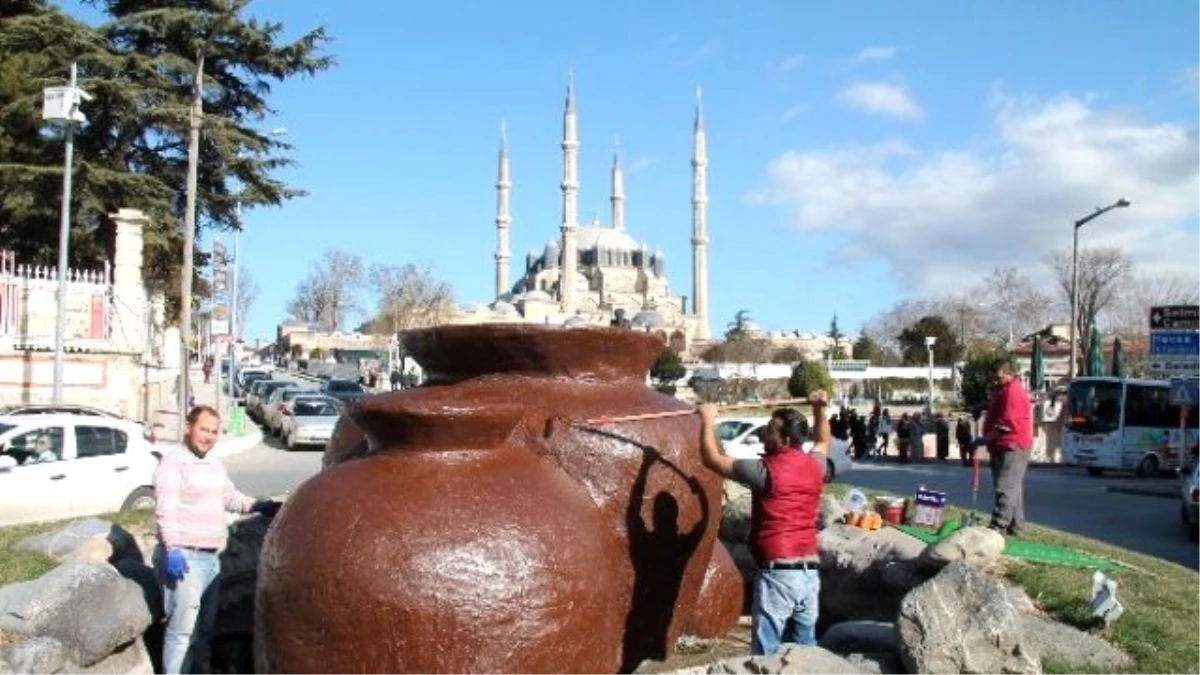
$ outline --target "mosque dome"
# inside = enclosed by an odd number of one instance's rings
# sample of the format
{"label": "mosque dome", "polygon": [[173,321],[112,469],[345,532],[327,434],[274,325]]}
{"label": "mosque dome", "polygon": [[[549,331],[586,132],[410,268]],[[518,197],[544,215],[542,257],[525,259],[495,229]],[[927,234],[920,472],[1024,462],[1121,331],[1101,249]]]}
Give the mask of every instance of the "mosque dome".
{"label": "mosque dome", "polygon": [[557,267],[559,263],[560,251],[560,247],[557,240],[551,240],[546,246],[544,250],[544,263],[546,267]]}
{"label": "mosque dome", "polygon": [[493,312],[506,316],[519,316],[519,313],[515,307],[508,302],[502,300],[498,300],[490,304],[489,307]]}
{"label": "mosque dome", "polygon": [[587,320],[583,316],[575,315],[566,319],[564,326],[568,328],[580,328],[587,327],[589,324]]}
{"label": "mosque dome", "polygon": [[554,302],[554,301],[550,294],[542,290],[535,289],[525,293],[523,299],[527,302],[533,301],[544,302]]}
{"label": "mosque dome", "polygon": [[642,249],[642,245],[625,232],[614,228],[597,225],[593,225],[579,228],[577,235],[577,245],[580,250],[589,250],[595,248],[602,248],[612,250],[623,250],[634,251]]}
{"label": "mosque dome", "polygon": [[666,322],[660,313],[654,309],[644,309],[636,314],[632,320],[632,324],[639,327],[652,328],[656,328],[664,326]]}

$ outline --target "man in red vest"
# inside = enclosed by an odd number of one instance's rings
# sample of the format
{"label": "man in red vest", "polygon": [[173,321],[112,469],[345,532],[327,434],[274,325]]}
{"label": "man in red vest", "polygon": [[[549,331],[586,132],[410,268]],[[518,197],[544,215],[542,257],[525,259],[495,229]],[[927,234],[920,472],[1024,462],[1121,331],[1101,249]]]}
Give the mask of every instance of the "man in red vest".
{"label": "man in red vest", "polygon": [[825,414],[827,395],[821,390],[809,395],[814,415],[812,444],[804,441],[804,417],[795,409],[783,408],[774,411],[762,434],[764,453],[759,460],[735,460],[722,454],[714,429],[717,407],[711,404],[701,405],[699,411],[703,421],[700,447],[702,462],[712,471],[749,487],[752,493],[751,548],[760,569],[754,588],[752,610],[752,654],[774,654],[782,641],[814,645],[820,584],[817,540],[819,507],[831,429]]}
{"label": "man in red vest", "polygon": [[995,505],[990,526],[994,530],[1006,535],[1019,536],[1024,523],[1023,483],[1033,444],[1032,419],[1032,406],[1029,395],[1015,373],[1011,362],[1004,357],[993,362],[992,371],[994,388],[988,407],[982,430],[990,458],[995,494]]}

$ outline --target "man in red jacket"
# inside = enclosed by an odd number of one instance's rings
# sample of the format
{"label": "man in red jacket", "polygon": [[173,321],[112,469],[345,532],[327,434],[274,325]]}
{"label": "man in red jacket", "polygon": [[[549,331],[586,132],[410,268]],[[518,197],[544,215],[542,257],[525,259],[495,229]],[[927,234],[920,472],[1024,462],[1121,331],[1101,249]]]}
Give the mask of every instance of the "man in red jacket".
{"label": "man in red jacket", "polygon": [[750,544],[759,569],[754,588],[752,610],[752,655],[774,654],[782,641],[814,645],[820,586],[817,538],[817,522],[830,436],[829,423],[825,415],[826,394],[818,390],[808,396],[814,412],[814,436],[811,443],[804,442],[804,418],[795,409],[783,408],[774,411],[762,435],[764,453],[759,460],[735,460],[721,453],[714,429],[717,408],[711,404],[701,405],[699,410],[703,421],[700,448],[704,466],[728,479],[732,479],[750,488],[752,495]]}
{"label": "man in red jacket", "polygon": [[995,494],[995,503],[990,528],[1007,535],[1019,536],[1024,525],[1023,482],[1033,443],[1032,418],[1032,406],[1029,395],[1020,380],[1015,374],[1010,360],[1003,358],[994,361],[992,368],[994,389],[989,404],[982,432],[989,453]]}

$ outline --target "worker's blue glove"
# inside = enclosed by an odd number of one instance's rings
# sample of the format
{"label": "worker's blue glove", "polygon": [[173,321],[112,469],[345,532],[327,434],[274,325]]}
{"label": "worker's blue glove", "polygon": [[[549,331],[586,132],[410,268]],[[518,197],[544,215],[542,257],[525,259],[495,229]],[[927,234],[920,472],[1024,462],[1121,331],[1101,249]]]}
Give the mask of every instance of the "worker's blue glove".
{"label": "worker's blue glove", "polygon": [[189,570],[189,567],[184,555],[183,551],[177,548],[173,548],[167,551],[166,558],[166,575],[168,579],[177,581],[183,579]]}
{"label": "worker's blue glove", "polygon": [[254,503],[251,508],[252,512],[260,513],[266,517],[270,518],[274,517],[283,504],[273,500],[259,500]]}

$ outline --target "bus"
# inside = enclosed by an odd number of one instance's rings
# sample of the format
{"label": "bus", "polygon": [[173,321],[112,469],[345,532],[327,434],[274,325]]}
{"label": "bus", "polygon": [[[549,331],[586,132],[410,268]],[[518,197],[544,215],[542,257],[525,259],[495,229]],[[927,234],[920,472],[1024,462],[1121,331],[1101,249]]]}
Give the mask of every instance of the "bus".
{"label": "bus", "polygon": [[1182,407],[1170,403],[1171,384],[1167,381],[1097,376],[1077,378],[1068,385],[1063,434],[1063,455],[1065,463],[1083,466],[1090,475],[1100,475],[1106,470],[1134,471],[1138,477],[1155,476],[1186,464],[1197,443],[1197,417],[1195,406]]}

